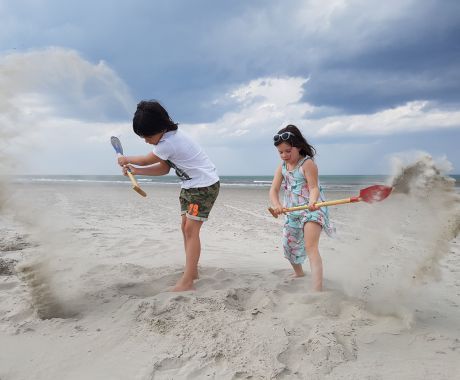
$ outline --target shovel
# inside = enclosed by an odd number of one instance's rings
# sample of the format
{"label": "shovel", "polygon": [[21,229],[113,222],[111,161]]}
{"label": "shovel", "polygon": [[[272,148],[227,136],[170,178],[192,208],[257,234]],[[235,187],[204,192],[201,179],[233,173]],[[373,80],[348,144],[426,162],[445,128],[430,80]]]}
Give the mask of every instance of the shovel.
{"label": "shovel", "polygon": [[[379,185],[374,185],[360,190],[359,196],[336,200],[326,201],[324,202],[314,203],[317,208],[336,205],[351,203],[363,201],[368,203],[372,203],[377,202],[383,200],[389,196],[393,189],[393,188],[389,186]],[[309,205],[302,205],[283,209],[284,213],[295,211],[308,209]],[[274,213],[274,209],[270,207],[268,209],[272,216],[276,218],[279,216]]]}
{"label": "shovel", "polygon": [[[127,173],[130,180],[133,186],[133,189],[142,196],[146,198],[147,195],[140,187],[137,181],[129,168],[127,168]],[[116,152],[118,156],[122,156],[123,154],[123,149],[120,141],[117,137],[113,136],[111,138],[111,143]]]}

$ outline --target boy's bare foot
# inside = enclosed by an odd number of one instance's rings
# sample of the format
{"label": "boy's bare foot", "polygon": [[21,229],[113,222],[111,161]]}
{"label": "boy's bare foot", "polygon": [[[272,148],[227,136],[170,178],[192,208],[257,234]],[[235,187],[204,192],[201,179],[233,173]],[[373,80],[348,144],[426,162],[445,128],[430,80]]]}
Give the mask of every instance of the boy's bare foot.
{"label": "boy's bare foot", "polygon": [[182,278],[181,278],[172,289],[173,292],[180,292],[184,291],[195,290],[194,286],[193,285],[193,280],[185,280]]}
{"label": "boy's bare foot", "polygon": [[305,276],[305,274],[303,273],[294,273],[289,277],[294,278],[300,278]]}

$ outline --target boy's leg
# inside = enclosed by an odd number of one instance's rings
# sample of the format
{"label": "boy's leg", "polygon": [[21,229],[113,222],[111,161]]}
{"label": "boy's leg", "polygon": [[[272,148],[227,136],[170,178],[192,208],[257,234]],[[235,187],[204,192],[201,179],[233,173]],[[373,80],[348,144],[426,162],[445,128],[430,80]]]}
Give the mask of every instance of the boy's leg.
{"label": "boy's leg", "polygon": [[319,253],[319,240],[322,228],[321,225],[315,222],[307,222],[304,227],[304,234],[305,248],[309,259],[312,277],[312,284],[313,290],[318,291],[322,291],[323,274],[322,261],[321,257]]}
{"label": "boy's leg", "polygon": [[176,284],[172,291],[183,291],[193,289],[193,280],[198,279],[198,261],[200,256],[201,248],[199,233],[202,225],[207,218],[219,193],[220,183],[216,182],[215,184],[206,187],[200,188],[182,189],[179,198],[181,206],[182,223],[181,227],[184,240],[184,245],[186,256],[186,263],[184,273],[182,277]]}
{"label": "boy's leg", "polygon": [[181,279],[176,284],[173,289],[173,291],[184,291],[193,289],[193,282],[197,275],[197,268],[200,255],[201,247],[199,234],[203,221],[189,219],[184,216],[185,220],[183,231],[184,237],[184,242],[186,257],[185,271]]}
{"label": "boy's leg", "polygon": [[[181,230],[183,235],[184,249],[184,253],[186,253],[186,246],[187,248],[186,241],[185,227],[187,219],[187,218],[185,214],[184,214],[180,217],[182,218],[181,225]],[[194,280],[199,278],[198,271],[198,269],[197,269],[194,275]]]}

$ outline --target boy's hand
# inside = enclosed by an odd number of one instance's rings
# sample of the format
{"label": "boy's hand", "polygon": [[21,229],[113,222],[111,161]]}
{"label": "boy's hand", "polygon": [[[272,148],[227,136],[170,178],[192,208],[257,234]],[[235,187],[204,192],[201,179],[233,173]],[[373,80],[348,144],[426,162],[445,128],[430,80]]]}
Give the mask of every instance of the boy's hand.
{"label": "boy's hand", "polygon": [[119,156],[118,159],[118,163],[120,166],[124,166],[130,163],[130,161],[126,158],[128,157],[123,156]]}
{"label": "boy's hand", "polygon": [[124,165],[122,169],[123,175],[128,176],[128,168],[130,172],[134,175],[138,174],[137,173],[136,168],[131,165]]}

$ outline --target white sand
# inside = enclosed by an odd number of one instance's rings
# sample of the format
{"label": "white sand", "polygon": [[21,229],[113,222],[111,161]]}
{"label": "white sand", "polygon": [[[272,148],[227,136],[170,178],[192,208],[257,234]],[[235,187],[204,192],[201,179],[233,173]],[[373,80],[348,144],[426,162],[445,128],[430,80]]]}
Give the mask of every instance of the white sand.
{"label": "white sand", "polygon": [[319,294],[309,291],[309,275],[301,279],[290,279],[290,265],[282,256],[280,242],[282,221],[273,219],[267,212],[268,188],[246,189],[223,187],[210,219],[202,229],[202,253],[197,291],[178,294],[167,291],[180,276],[184,259],[178,212],[178,187],[162,185],[144,186],[149,198],[142,199],[126,185],[50,183],[12,184],[3,199],[0,220],[0,380],[23,379],[269,379],[455,379],[460,375],[460,245],[451,227],[456,225],[455,197],[442,199],[449,204],[434,207],[436,196],[415,192],[438,185],[410,183],[411,194],[394,194],[380,205],[354,204],[330,209],[339,234],[334,240],[322,235],[321,248],[325,270],[325,291]]}

